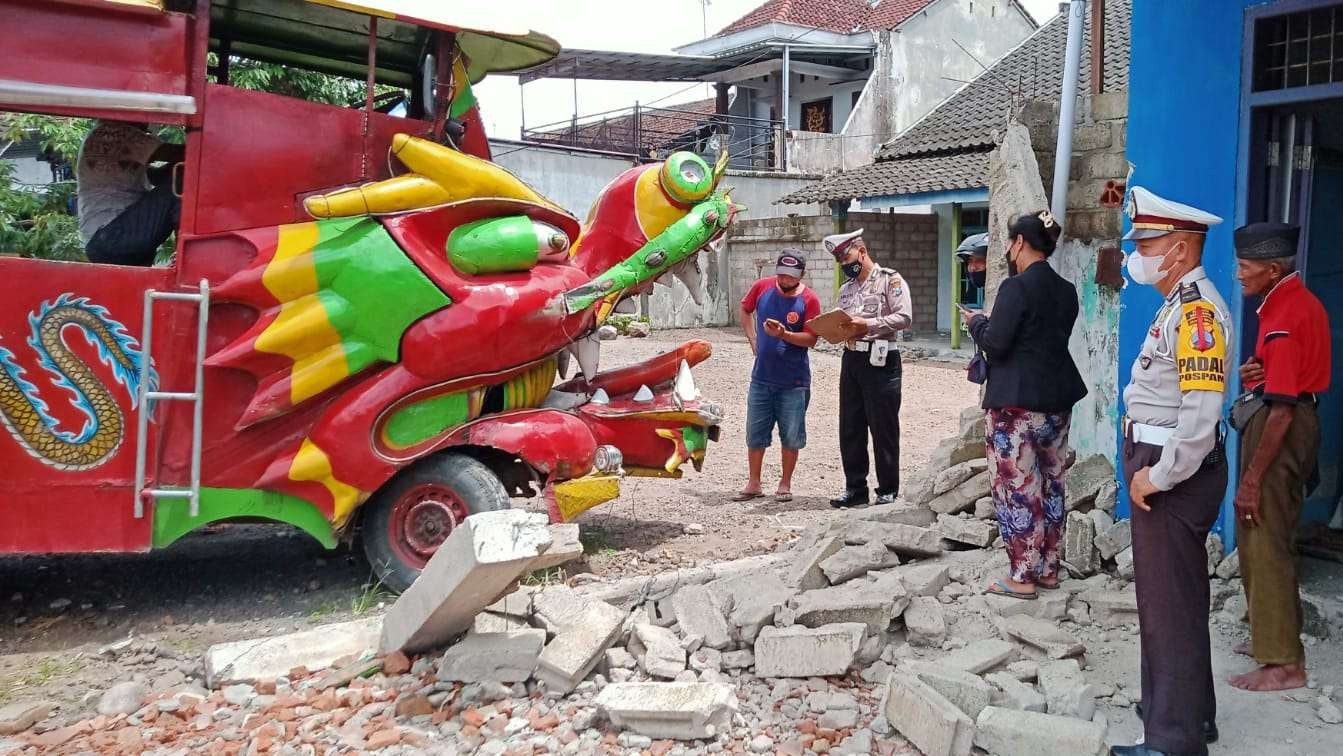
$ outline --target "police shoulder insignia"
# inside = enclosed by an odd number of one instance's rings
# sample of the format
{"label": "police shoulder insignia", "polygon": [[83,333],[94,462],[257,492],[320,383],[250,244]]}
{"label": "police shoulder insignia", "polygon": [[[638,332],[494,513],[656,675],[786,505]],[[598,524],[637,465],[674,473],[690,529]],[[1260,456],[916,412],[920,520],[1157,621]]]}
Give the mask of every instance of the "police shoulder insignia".
{"label": "police shoulder insignia", "polygon": [[1189,303],[1198,301],[1203,298],[1196,282],[1181,284],[1179,288],[1181,303]]}
{"label": "police shoulder insignia", "polygon": [[1176,361],[1181,391],[1205,390],[1210,391],[1224,391],[1226,386],[1226,361],[1227,347],[1224,336],[1225,332],[1212,305],[1202,299],[1188,300],[1182,287],[1181,297],[1183,301],[1180,320],[1177,327],[1176,350]]}

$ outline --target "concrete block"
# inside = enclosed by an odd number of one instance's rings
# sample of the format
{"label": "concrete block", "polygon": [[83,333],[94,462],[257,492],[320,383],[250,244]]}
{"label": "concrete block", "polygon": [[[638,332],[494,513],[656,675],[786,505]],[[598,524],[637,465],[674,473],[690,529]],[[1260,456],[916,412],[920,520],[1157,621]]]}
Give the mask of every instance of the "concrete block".
{"label": "concrete block", "polygon": [[894,617],[899,616],[909,603],[898,577],[881,581],[852,581],[842,586],[804,592],[797,596],[789,610],[794,623],[813,629],[836,623],[861,623],[866,625],[868,634],[885,632]]}
{"label": "concrete block", "polygon": [[594,703],[614,725],[650,738],[684,740],[712,740],[720,734],[729,732],[738,707],[735,691],[731,685],[724,683],[616,683],[607,685],[596,697]]}
{"label": "concrete block", "polygon": [[523,620],[508,616],[485,611],[477,615],[468,634],[504,633],[529,629],[530,625]]}
{"label": "concrete block", "polygon": [[581,620],[592,602],[565,585],[555,585],[533,593],[530,598],[533,609],[532,620],[553,635],[568,629]]}
{"label": "concrete block", "polygon": [[604,653],[619,637],[626,619],[625,613],[610,605],[599,601],[589,601],[574,623],[561,631],[545,647],[539,656],[535,677],[546,684],[550,691],[566,694],[574,689],[592,670],[603,657]]}
{"label": "concrete block", "polygon": [[531,678],[546,640],[546,630],[537,628],[509,632],[470,634],[447,650],[440,661],[437,675],[439,680],[467,682],[496,682],[507,683],[522,682]]}
{"label": "concrete block", "polygon": [[1207,538],[1205,545],[1207,553],[1207,573],[1209,577],[1214,576],[1224,554],[1224,547],[1220,535],[1215,533],[1210,533]]}
{"label": "concrete block", "polygon": [[908,504],[896,503],[897,504],[875,506],[853,509],[845,515],[847,519],[855,521],[866,521],[893,524],[899,524],[923,528],[930,527],[935,521],[937,514],[922,506],[912,506]]}
{"label": "concrete block", "polygon": [[870,571],[885,569],[899,564],[898,556],[887,549],[883,543],[873,542],[856,546],[846,546],[819,563],[820,569],[831,585],[838,585],[866,574]]}
{"label": "concrete block", "polygon": [[977,675],[928,662],[901,662],[899,672],[913,674],[959,708],[972,720],[986,707],[990,704],[994,690],[993,686]]}
{"label": "concrete block", "polygon": [[1046,713],[1047,705],[1045,698],[1034,687],[1023,682],[1009,672],[996,672],[986,675],[985,679],[996,687],[1002,693],[1002,700],[993,704],[1008,709]]}
{"label": "concrete block", "polygon": [[938,599],[933,597],[915,597],[911,601],[903,616],[907,631],[907,640],[912,646],[940,647],[946,639],[947,629],[942,605]]}
{"label": "concrete block", "polygon": [[1073,659],[1040,662],[1038,674],[1040,690],[1046,700],[1047,712],[1054,715],[1073,717],[1089,720],[1095,715],[1095,689],[1087,683],[1078,662]]}
{"label": "concrete block", "polygon": [[730,625],[735,628],[760,628],[772,623],[779,608],[786,604],[799,591],[788,586],[775,570],[758,570],[743,574],[713,580],[705,584],[712,600],[726,616]]}
{"label": "concrete block", "polygon": [[1068,513],[1065,523],[1062,558],[1075,568],[1079,572],[1086,575],[1094,574],[1100,567],[1099,554],[1095,547],[1095,523],[1082,511],[1073,511]]}
{"label": "concrete block", "polygon": [[1042,650],[1052,659],[1061,659],[1080,656],[1086,652],[1086,646],[1077,639],[1050,621],[1022,615],[1007,618],[1004,622],[1007,632],[1014,638]]}
{"label": "concrete block", "polygon": [[883,710],[888,721],[925,756],[969,756],[976,735],[974,723],[965,713],[930,686],[913,675],[893,674],[888,684]]}
{"label": "concrete block", "polygon": [[730,626],[719,607],[712,600],[710,591],[701,584],[683,588],[675,593],[671,599],[673,612],[682,633],[688,635],[698,635],[702,637],[706,646],[720,650],[729,647],[732,643]]}
{"label": "concrete block", "polygon": [[[24,732],[38,723],[47,719],[55,708],[55,704],[48,701],[18,701],[0,707],[0,735],[14,735]],[[4,741],[0,741],[0,747],[5,747]]]}
{"label": "concrete block", "polygon": [[672,680],[686,670],[686,652],[676,634],[669,629],[646,623],[637,623],[632,630],[642,653],[634,653],[644,671],[651,676]]}
{"label": "concrete block", "polygon": [[1098,121],[1107,121],[1127,118],[1129,110],[1127,91],[1122,91],[1090,95],[1090,111],[1092,119]]}
{"label": "concrete block", "polygon": [[996,756],[1040,756],[1044,754],[1066,754],[1070,756],[1103,756],[1109,751],[1105,741],[1106,727],[1094,722],[1027,711],[1020,711],[992,706],[983,710],[977,719],[974,745]]}
{"label": "concrete block", "polygon": [[470,628],[475,616],[509,589],[551,545],[551,536],[545,515],[517,510],[499,510],[472,515],[457,526],[427,563],[419,578],[404,592],[384,616],[380,648],[385,652],[400,650],[415,652],[443,645]]}
{"label": "concrete block", "polygon": [[553,568],[583,557],[584,553],[584,547],[580,540],[580,532],[578,523],[563,523],[549,525],[552,542],[550,547],[527,568],[529,572]]}
{"label": "concrete block", "polygon": [[902,567],[896,571],[910,596],[936,596],[949,584],[950,580],[948,565],[933,563],[927,563]]}
{"label": "concrete block", "polygon": [[974,459],[951,467],[938,473],[933,482],[933,493],[935,497],[945,494],[975,476],[986,471],[988,466],[988,459]]}
{"label": "concrete block", "polygon": [[1094,506],[1098,495],[1105,486],[1115,484],[1115,470],[1111,461],[1103,455],[1091,455],[1076,462],[1066,473],[1065,482],[1066,499],[1065,508],[1070,512],[1079,508],[1086,508],[1090,505]]}
{"label": "concrete block", "polygon": [[851,545],[860,545],[879,543],[904,558],[921,558],[939,555],[943,550],[940,534],[931,529],[899,524],[871,522],[852,523],[845,529],[843,541]]}
{"label": "concrete block", "polygon": [[996,522],[996,509],[992,497],[985,497],[975,502],[974,512],[974,516],[978,519],[986,520]]}
{"label": "concrete block", "polygon": [[929,509],[940,514],[956,514],[971,509],[976,501],[990,495],[990,474],[986,471],[977,474],[944,494],[937,496],[927,504]]}
{"label": "concrete block", "polygon": [[207,687],[217,688],[230,684],[272,680],[288,674],[295,667],[304,667],[312,671],[327,669],[339,658],[375,652],[378,646],[384,618],[373,617],[353,621],[320,626],[309,630],[267,638],[238,641],[213,645],[205,652],[205,670]]}
{"label": "concrete block", "polygon": [[519,585],[516,589],[506,594],[490,605],[486,607],[485,611],[491,613],[525,621],[530,619],[534,613],[533,598],[541,589],[535,586],[525,585]]}
{"label": "concrete block", "polygon": [[866,627],[857,623],[840,623],[813,629],[797,626],[787,628],[765,627],[759,634],[754,645],[756,675],[760,677],[805,677],[843,675],[851,667],[863,639]]}
{"label": "concrete block", "polygon": [[786,585],[797,590],[811,590],[825,587],[830,584],[820,564],[844,548],[845,540],[839,536],[831,535],[822,538],[813,545],[808,546],[797,552],[794,563],[788,571],[784,581]]}
{"label": "concrete block", "polygon": [[1016,647],[1009,642],[997,639],[986,639],[973,642],[943,658],[939,662],[942,666],[976,674],[982,674],[1013,660],[1017,653]]}
{"label": "concrete block", "polygon": [[1115,555],[1116,569],[1119,577],[1129,580],[1134,579],[1135,575],[1133,551],[1132,547],[1129,547]]}
{"label": "concrete block", "polygon": [[980,548],[987,548],[997,538],[999,531],[996,522],[972,519],[968,520],[949,515],[939,515],[938,522],[938,530],[944,539]]}
{"label": "concrete block", "polygon": [[1138,622],[1136,592],[1131,587],[1124,591],[1089,590],[1078,595],[1080,599],[1088,604],[1093,622],[1110,627]]}
{"label": "concrete block", "polygon": [[741,669],[747,669],[755,665],[754,652],[748,649],[738,651],[726,652],[722,654],[722,669],[726,670]]}
{"label": "concrete block", "polygon": [[1126,519],[1115,522],[1106,529],[1098,532],[1094,543],[1103,559],[1112,559],[1121,551],[1131,546],[1131,520]]}
{"label": "concrete block", "polygon": [[1240,560],[1238,550],[1235,550],[1220,563],[1216,571],[1217,577],[1225,580],[1229,580],[1240,575]]}

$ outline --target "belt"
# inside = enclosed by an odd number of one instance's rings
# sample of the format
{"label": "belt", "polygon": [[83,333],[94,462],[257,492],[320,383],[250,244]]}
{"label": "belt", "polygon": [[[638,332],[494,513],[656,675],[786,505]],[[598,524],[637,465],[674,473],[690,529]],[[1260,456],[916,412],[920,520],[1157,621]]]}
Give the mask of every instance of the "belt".
{"label": "belt", "polygon": [[1163,447],[1167,444],[1174,433],[1174,428],[1163,427],[1140,423],[1125,418],[1125,435],[1135,442],[1154,446]]}
{"label": "belt", "polygon": [[847,350],[861,352],[869,352],[873,343],[885,343],[891,351],[895,351],[897,342],[893,341],[877,339],[878,340],[869,340],[849,341],[844,343]]}

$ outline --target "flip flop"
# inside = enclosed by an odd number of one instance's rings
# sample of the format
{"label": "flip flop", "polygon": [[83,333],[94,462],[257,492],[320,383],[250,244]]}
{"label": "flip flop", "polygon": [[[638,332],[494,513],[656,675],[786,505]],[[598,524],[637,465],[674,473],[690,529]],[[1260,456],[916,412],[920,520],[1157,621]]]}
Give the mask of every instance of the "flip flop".
{"label": "flip flop", "polygon": [[1038,596],[1034,593],[1027,593],[1015,591],[1008,586],[1004,581],[999,580],[994,582],[989,588],[983,592],[987,595],[996,595],[1009,597],[1024,600],[1037,600]]}
{"label": "flip flop", "polygon": [[1051,584],[1037,581],[1036,585],[1037,589],[1052,590],[1059,590],[1061,587],[1061,582],[1056,582]]}
{"label": "flip flop", "polygon": [[766,495],[762,492],[751,493],[741,492],[734,496],[731,500],[735,502],[742,502],[764,497]]}
{"label": "flip flop", "polygon": [[793,495],[789,492],[782,492],[774,494],[775,501],[782,503],[791,502],[793,499]]}

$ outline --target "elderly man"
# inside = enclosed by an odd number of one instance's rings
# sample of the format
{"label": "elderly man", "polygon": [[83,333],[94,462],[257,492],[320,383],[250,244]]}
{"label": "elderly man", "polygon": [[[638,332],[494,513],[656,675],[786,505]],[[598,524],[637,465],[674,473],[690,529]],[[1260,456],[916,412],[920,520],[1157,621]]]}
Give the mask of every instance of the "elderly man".
{"label": "elderly man", "polygon": [[1251,640],[1236,651],[1253,657],[1261,666],[1254,671],[1229,679],[1232,685],[1250,691],[1275,691],[1304,687],[1307,683],[1303,647],[1300,640],[1302,616],[1296,572],[1295,533],[1309,480],[1316,468],[1320,431],[1316,408],[1318,395],[1328,389],[1331,365],[1329,318],[1320,300],[1306,288],[1295,266],[1299,227],[1261,222],[1236,230],[1235,239],[1239,279],[1245,296],[1262,298],[1255,352],[1241,369],[1242,384],[1252,392],[1237,402],[1232,418],[1242,432],[1239,486],[1235,500],[1242,576],[1249,605]]}
{"label": "elderly man", "polygon": [[899,454],[902,369],[900,355],[893,337],[913,323],[910,291],[898,272],[877,265],[870,255],[860,230],[851,233],[826,236],[822,245],[839,262],[846,280],[839,290],[839,308],[851,317],[841,366],[839,407],[840,415],[839,434],[846,491],[830,502],[832,507],[850,507],[868,504],[868,436],[871,432],[877,479],[876,504],[894,503],[899,492]]}
{"label": "elderly man", "polygon": [[1221,222],[1219,217],[1135,186],[1127,209],[1133,228],[1125,238],[1136,241],[1137,251],[1129,256],[1127,270],[1135,283],[1154,286],[1165,299],[1148,329],[1123,396],[1127,413],[1124,423],[1123,467],[1132,504],[1132,544],[1141,640],[1142,715],[1146,744],[1114,747],[1111,753],[1126,756],[1207,754],[1206,743],[1217,739],[1208,621],[1210,598],[1205,541],[1218,516],[1228,479],[1221,424],[1225,393],[1228,346],[1232,341],[1229,311],[1201,265],[1208,227]]}

